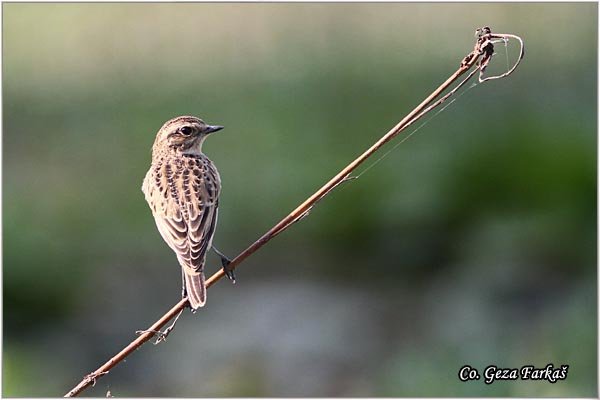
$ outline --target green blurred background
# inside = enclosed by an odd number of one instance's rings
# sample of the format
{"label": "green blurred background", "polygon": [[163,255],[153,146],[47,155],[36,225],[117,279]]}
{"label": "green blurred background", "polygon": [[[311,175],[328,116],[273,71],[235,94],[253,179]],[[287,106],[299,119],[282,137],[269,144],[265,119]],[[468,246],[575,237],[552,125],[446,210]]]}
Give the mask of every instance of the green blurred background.
{"label": "green blurred background", "polygon": [[[186,312],[165,344],[144,346],[84,394],[102,397],[109,390],[117,396],[597,396],[596,156],[597,98],[597,3],[414,4],[3,4],[3,396],[59,396],[103,363],[179,300],[180,275],[174,255],[159,236],[140,189],[155,134],[165,120],[182,114],[196,115],[227,128],[207,141],[204,149],[221,171],[223,190],[215,246],[234,257],[389,129],[449,75],[474,45],[474,29],[487,24],[495,31],[520,34],[526,42],[526,56],[520,68],[510,78],[475,86],[357,180],[338,188],[305,219],[261,249],[237,269],[238,285],[222,281],[210,289],[207,306],[195,315]],[[456,377],[461,366],[544,367],[549,363],[570,365],[568,378],[553,385],[545,381],[461,382]],[[506,70],[506,49],[498,44],[495,71]],[[209,274],[218,269],[218,258],[209,255]],[[510,42],[508,57],[514,61],[516,43]]]}

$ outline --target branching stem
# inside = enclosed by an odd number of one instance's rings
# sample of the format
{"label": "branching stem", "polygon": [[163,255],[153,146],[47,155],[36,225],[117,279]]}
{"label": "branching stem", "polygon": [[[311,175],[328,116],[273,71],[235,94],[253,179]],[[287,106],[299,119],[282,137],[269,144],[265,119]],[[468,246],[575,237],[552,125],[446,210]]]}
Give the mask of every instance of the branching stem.
{"label": "branching stem", "polygon": [[[231,261],[228,269],[234,269],[242,262],[276,236],[307,215],[313,206],[344,181],[352,178],[350,174],[381,147],[423,116],[438,106],[451,96],[461,87],[479,70],[479,82],[506,77],[514,71],[524,56],[524,44],[520,37],[510,34],[492,34],[490,29],[486,27],[478,31],[478,37],[473,51],[463,58],[457,71],[436,89],[411,112],[362,154],[344,168],[324,185],[289,214]],[[88,387],[94,385],[99,378],[105,375],[117,364],[158,333],[164,337],[168,332],[160,333],[160,329],[171,320],[179,316],[182,311],[188,304],[187,298],[183,298],[166,313],[145,331],[141,331],[138,337],[94,372],[85,376],[81,382],[67,393],[64,397],[72,397],[79,394]],[[483,74],[493,55],[493,44],[499,40],[504,41],[510,38],[515,39],[520,43],[520,53],[516,62],[510,70],[500,75],[483,78]],[[442,97],[437,98],[464,74],[474,66],[474,70],[452,90]],[[224,270],[220,269],[205,282],[207,287],[211,286],[225,275]],[[157,342],[162,341],[160,336]]]}

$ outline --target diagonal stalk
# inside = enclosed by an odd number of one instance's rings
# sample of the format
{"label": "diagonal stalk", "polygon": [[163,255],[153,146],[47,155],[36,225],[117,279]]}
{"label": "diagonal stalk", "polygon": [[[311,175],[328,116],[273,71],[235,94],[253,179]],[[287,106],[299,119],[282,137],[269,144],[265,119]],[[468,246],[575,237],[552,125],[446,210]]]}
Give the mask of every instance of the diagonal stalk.
{"label": "diagonal stalk", "polygon": [[[325,197],[340,184],[349,179],[352,172],[380,148],[409,126],[442,103],[451,96],[479,70],[479,82],[506,77],[514,71],[524,56],[524,45],[520,37],[510,34],[492,34],[488,27],[481,29],[473,51],[463,59],[457,71],[453,74],[404,118],[369,148],[332,178],[324,185],[289,214],[231,261],[228,269],[234,269],[247,258],[276,236],[307,215],[313,206]],[[164,325],[177,316],[188,304],[187,298],[183,298],[151,326],[122,350],[95,371],[85,376],[81,382],[67,393],[64,397],[74,397],[90,386],[94,386],[98,378],[104,376],[115,366],[143,344],[151,339]],[[510,70],[501,75],[483,78],[483,73],[493,55],[493,49],[494,39],[506,41],[510,37],[520,42],[520,53],[518,59]],[[437,98],[473,66],[477,66],[466,78],[444,96]],[[226,274],[221,268],[206,281],[206,286],[210,287]],[[166,335],[162,335],[161,341],[165,339]]]}

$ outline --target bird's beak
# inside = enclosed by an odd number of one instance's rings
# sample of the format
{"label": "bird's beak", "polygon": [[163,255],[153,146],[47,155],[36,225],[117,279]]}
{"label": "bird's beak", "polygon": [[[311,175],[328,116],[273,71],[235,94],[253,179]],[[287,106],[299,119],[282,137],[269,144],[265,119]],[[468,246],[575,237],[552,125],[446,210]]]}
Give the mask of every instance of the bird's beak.
{"label": "bird's beak", "polygon": [[202,132],[205,134],[209,134],[220,130],[224,128],[224,126],[214,125],[207,125],[205,130]]}

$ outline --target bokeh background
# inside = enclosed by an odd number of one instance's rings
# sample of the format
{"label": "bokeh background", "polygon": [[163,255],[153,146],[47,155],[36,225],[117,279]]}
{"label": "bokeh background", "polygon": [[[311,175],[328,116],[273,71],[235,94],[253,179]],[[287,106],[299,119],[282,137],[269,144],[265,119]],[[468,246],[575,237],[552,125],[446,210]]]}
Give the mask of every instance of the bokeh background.
{"label": "bokeh background", "polygon": [[[268,244],[238,268],[238,285],[221,281],[209,290],[207,306],[195,315],[186,312],[165,344],[144,346],[84,394],[103,397],[109,389],[114,396],[597,396],[596,154],[597,100],[597,4],[520,3],[490,4],[11,4],[3,3],[3,323],[2,382],[4,396],[60,396],[113,355],[180,299],[180,275],[174,255],[159,236],[140,189],[157,129],[169,118],[190,113],[227,128],[207,141],[204,149],[221,171],[223,190],[215,244],[233,258],[390,128],[450,74],[474,45],[474,29],[487,24],[495,31],[520,34],[526,42],[526,58],[513,76],[465,90],[458,100],[356,180],[339,187],[305,219]],[[542,367],[570,365],[565,381],[459,382],[457,372],[466,363],[482,371],[488,364],[515,369],[528,364]],[[498,46],[494,69],[501,72],[516,55],[516,42]],[[212,274],[220,264],[212,254],[206,269]]]}

